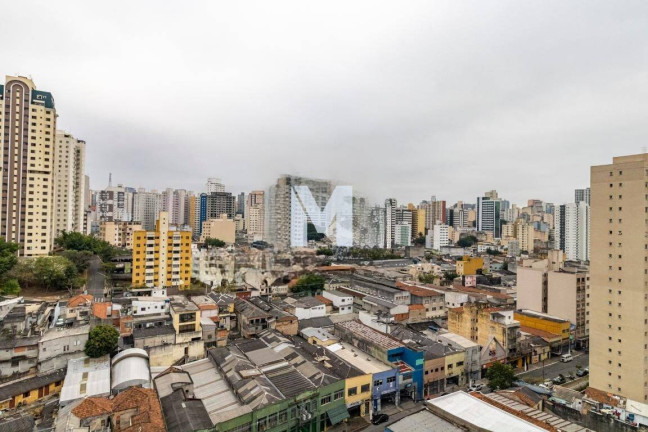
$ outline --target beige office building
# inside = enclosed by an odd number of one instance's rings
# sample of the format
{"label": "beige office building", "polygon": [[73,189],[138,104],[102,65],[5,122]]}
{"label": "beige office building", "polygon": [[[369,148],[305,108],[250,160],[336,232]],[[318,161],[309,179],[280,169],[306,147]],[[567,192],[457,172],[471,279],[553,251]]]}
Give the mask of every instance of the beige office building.
{"label": "beige office building", "polygon": [[54,162],[55,166],[54,179],[55,204],[52,234],[54,239],[64,231],[71,232],[84,232],[85,198],[85,141],[79,140],[64,131],[57,131],[56,136]]}
{"label": "beige office building", "polygon": [[247,196],[245,212],[245,223],[247,231],[247,236],[250,241],[258,241],[263,240],[265,227],[265,207],[264,202],[265,196],[264,191],[252,191]]}
{"label": "beige office building", "polygon": [[201,242],[204,242],[208,238],[221,240],[228,244],[234,244],[236,239],[236,223],[233,219],[228,219],[226,214],[222,214],[220,219],[209,219],[203,222],[202,227]]}
{"label": "beige office building", "polygon": [[133,250],[134,232],[143,230],[142,224],[138,222],[108,221],[102,221],[100,224],[100,230],[99,237],[103,240],[114,246],[130,250]]}
{"label": "beige office building", "polygon": [[648,154],[614,157],[612,165],[592,166],[591,171],[591,222],[590,311],[590,386],[608,392],[617,394],[641,402],[648,400],[648,247],[646,235],[648,216]]}
{"label": "beige office building", "polygon": [[47,255],[52,247],[52,220],[55,209],[54,194],[54,154],[57,116],[53,97],[51,93],[37,90],[32,80],[24,77],[7,76],[4,85],[0,85],[0,136],[2,143],[0,158],[2,159],[0,188],[2,200],[0,211],[0,235],[7,241],[20,244],[19,254],[23,256]]}

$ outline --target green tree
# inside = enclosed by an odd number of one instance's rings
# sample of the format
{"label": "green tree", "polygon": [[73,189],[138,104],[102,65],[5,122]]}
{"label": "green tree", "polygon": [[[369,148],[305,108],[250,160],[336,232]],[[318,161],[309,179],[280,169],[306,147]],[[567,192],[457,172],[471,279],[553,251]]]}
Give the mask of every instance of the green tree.
{"label": "green tree", "polygon": [[55,244],[65,250],[88,251],[95,255],[99,256],[104,262],[109,261],[116,255],[117,249],[115,248],[107,242],[103,240],[77,232],[69,232],[63,231],[60,236],[55,239]]}
{"label": "green tree", "polygon": [[84,349],[86,355],[93,358],[101,357],[106,354],[109,354],[116,350],[118,344],[119,332],[114,327],[107,325],[99,325],[90,330],[89,336]]}
{"label": "green tree", "polygon": [[301,276],[298,280],[296,284],[292,287],[292,291],[297,293],[302,292],[313,292],[320,291],[324,289],[325,279],[323,276],[317,274],[309,273]]}
{"label": "green tree", "polygon": [[206,238],[204,242],[206,246],[211,247],[222,247],[226,246],[226,243],[222,240],[215,238]]}
{"label": "green tree", "polygon": [[418,276],[418,278],[419,282],[428,284],[432,284],[434,283],[436,278],[435,278],[434,274],[430,273],[423,273]]}
{"label": "green tree", "polygon": [[94,256],[92,252],[85,250],[81,251],[73,250],[65,250],[60,253],[60,255],[66,258],[74,264],[78,272],[79,273],[83,273],[89,266],[90,262]]}
{"label": "green tree", "polygon": [[458,246],[463,247],[470,247],[477,243],[478,239],[474,236],[473,235],[469,235],[467,236],[461,237],[457,243]]}
{"label": "green tree", "polygon": [[486,377],[489,381],[489,387],[494,390],[502,390],[511,387],[515,379],[515,375],[514,370],[512,366],[501,363],[498,362],[491,366],[486,373]]}
{"label": "green tree", "polygon": [[70,260],[62,256],[46,256],[35,258],[22,258],[9,274],[11,277],[16,279],[21,287],[35,286],[46,290],[60,290],[64,289],[71,290],[81,287],[85,281],[80,277],[76,267]]}
{"label": "green tree", "polygon": [[17,252],[19,248],[19,245],[15,243],[5,241],[4,238],[0,238],[0,279],[4,277],[18,262]]}
{"label": "green tree", "polygon": [[332,249],[328,248],[318,248],[316,252],[317,255],[321,255],[330,256],[334,255],[334,251]]}
{"label": "green tree", "polygon": [[458,275],[457,273],[449,271],[445,271],[447,272],[444,272],[444,281],[449,284],[453,282],[454,280]]}
{"label": "green tree", "polygon": [[0,295],[8,295],[17,296],[20,294],[21,290],[20,286],[17,280],[15,279],[10,279],[6,281],[5,281],[0,288]]}
{"label": "green tree", "polygon": [[414,239],[414,243],[415,245],[424,246],[426,242],[425,238],[422,233],[418,233],[418,236]]}

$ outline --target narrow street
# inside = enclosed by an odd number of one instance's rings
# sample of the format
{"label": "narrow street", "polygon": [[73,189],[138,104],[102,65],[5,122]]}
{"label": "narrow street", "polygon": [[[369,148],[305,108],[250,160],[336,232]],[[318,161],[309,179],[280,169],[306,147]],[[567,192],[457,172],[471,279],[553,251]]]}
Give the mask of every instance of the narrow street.
{"label": "narrow street", "polygon": [[102,272],[102,262],[99,257],[95,257],[91,260],[87,271],[88,275],[88,278],[86,286],[87,288],[87,294],[92,295],[95,299],[100,298],[104,298],[105,276]]}
{"label": "narrow street", "polygon": [[[571,372],[574,376],[578,366],[583,368],[589,366],[589,355],[582,352],[572,351],[574,359],[573,361],[565,363],[561,363],[559,357],[552,358],[544,363],[544,376],[545,380],[553,379],[560,374],[566,375]],[[543,376],[542,363],[532,365],[531,370],[516,374],[517,377],[522,379],[533,378],[542,378]]]}

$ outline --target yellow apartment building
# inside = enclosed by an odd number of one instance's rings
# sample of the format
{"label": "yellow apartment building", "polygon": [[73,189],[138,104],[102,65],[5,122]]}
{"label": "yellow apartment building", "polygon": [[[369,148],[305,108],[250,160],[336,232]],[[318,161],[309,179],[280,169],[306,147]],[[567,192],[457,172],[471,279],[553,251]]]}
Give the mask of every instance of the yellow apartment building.
{"label": "yellow apartment building", "polygon": [[160,212],[155,231],[138,231],[134,232],[132,283],[133,287],[178,287],[187,289],[190,287],[192,258],[191,247],[191,231],[169,230],[169,214],[165,212]]}
{"label": "yellow apartment building", "polygon": [[478,270],[482,269],[484,265],[483,259],[480,257],[475,257],[465,256],[461,260],[456,261],[456,271],[458,275],[476,275]]}

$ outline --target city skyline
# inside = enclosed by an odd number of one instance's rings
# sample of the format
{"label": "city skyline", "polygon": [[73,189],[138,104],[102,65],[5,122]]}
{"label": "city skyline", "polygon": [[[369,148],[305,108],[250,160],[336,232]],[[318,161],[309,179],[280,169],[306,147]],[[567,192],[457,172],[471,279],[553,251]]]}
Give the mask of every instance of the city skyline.
{"label": "city skyline", "polygon": [[[645,58],[637,48],[645,38],[645,3],[630,3],[622,9],[597,1],[584,9],[575,4],[556,3],[551,9],[527,4],[474,5],[413,3],[404,5],[364,4],[345,5],[344,13],[333,3],[313,11],[297,3],[282,7],[257,3],[252,14],[241,5],[191,6],[181,10],[158,4],[153,20],[136,20],[149,5],[135,4],[131,16],[80,3],[61,11],[55,5],[27,3],[6,6],[13,17],[0,31],[8,40],[25,20],[35,23],[33,38],[16,39],[3,53],[6,74],[31,75],[39,88],[57,95],[58,127],[87,142],[87,167],[93,189],[105,188],[109,171],[118,182],[136,187],[199,189],[207,176],[220,176],[232,191],[249,191],[270,186],[281,173],[340,180],[363,192],[373,203],[395,196],[399,202],[415,202],[434,194],[448,201],[473,202],[483,188],[495,189],[515,204],[534,197],[556,203],[570,202],[573,189],[587,187],[590,166],[605,163],[614,155],[641,153],[646,129],[641,113],[646,106]],[[35,41],[45,38],[50,27],[57,32],[49,51]],[[460,166],[462,181],[453,181]]]}

